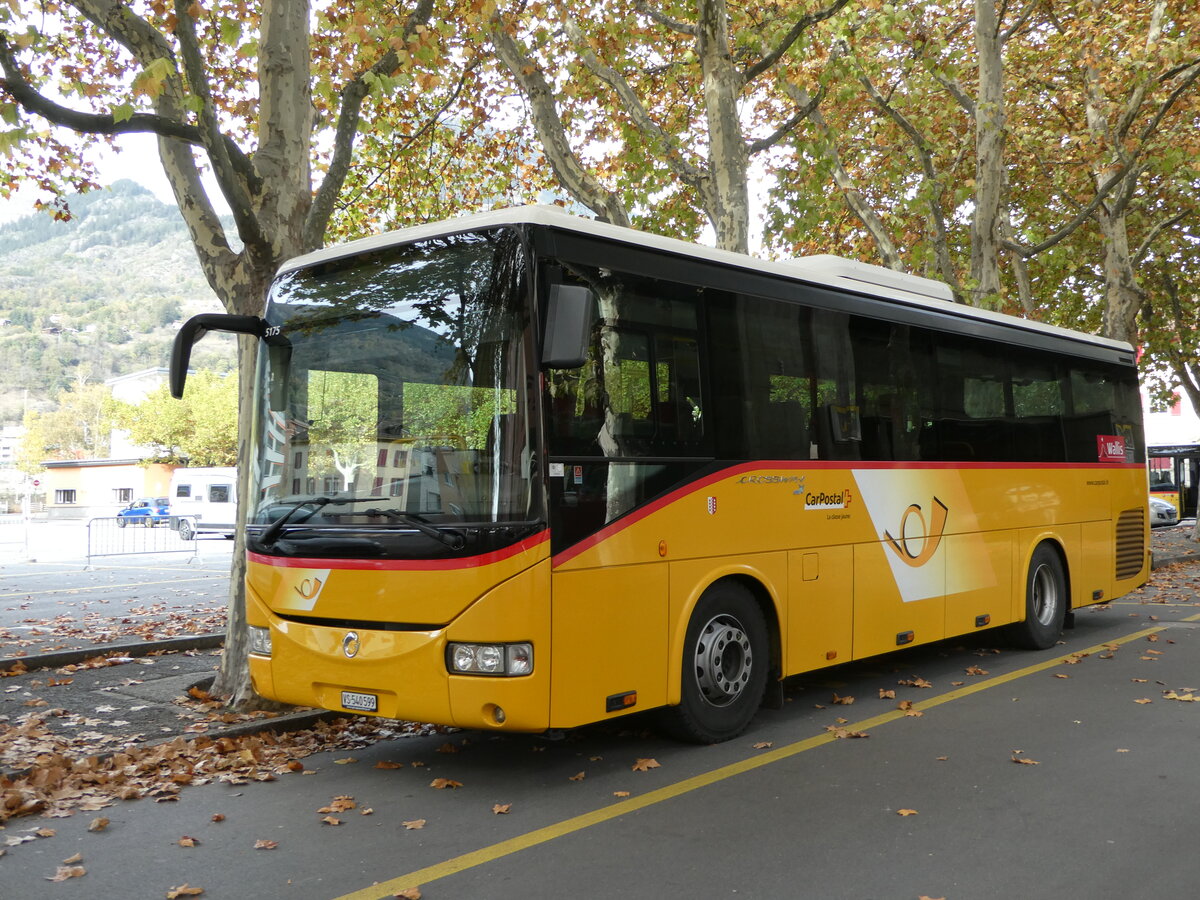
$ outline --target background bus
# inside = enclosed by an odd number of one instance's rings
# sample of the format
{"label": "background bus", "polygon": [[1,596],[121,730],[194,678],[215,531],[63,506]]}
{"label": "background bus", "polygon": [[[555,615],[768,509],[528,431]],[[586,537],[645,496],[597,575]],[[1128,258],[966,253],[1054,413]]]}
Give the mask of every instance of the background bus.
{"label": "background bus", "polygon": [[1148,448],[1149,489],[1151,496],[1160,498],[1170,503],[1176,510],[1179,518],[1194,518],[1197,513],[1197,489],[1200,484],[1200,444],[1184,444],[1180,445],[1159,445]]}
{"label": "background bus", "polygon": [[487,729],[562,729],[656,707],[673,733],[702,742],[734,737],[788,675],[1001,625],[1023,647],[1052,647],[1071,609],[1112,599],[1144,583],[1148,573],[1146,467],[1133,351],[1128,345],[957,305],[940,283],[828,256],[773,264],[534,207],[489,213],[333,247],[288,263],[278,273],[264,317],[208,317],[184,326],[173,357],[173,390],[180,393],[190,343],[204,328],[241,331],[261,337],[247,576],[252,676],[259,692],[286,702]]}

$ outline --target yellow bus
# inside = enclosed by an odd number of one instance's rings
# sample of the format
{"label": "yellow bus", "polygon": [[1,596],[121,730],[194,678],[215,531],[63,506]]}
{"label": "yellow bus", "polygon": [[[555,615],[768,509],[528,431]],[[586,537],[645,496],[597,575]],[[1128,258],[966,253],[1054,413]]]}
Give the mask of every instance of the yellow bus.
{"label": "yellow bus", "polygon": [[260,338],[246,586],[253,681],[260,694],[288,703],[487,730],[565,729],[656,708],[669,732],[707,743],[737,736],[789,676],[920,644],[1001,627],[1024,648],[1050,648],[1076,607],[1113,600],[1148,577],[1147,480],[1134,354],[1125,344],[957,305],[941,283],[830,256],[771,263],[533,206],[427,225],[320,250],[281,267],[262,317],[207,316],[187,322],[175,345],[172,389],[181,394],[190,345],[207,329],[252,333]]}

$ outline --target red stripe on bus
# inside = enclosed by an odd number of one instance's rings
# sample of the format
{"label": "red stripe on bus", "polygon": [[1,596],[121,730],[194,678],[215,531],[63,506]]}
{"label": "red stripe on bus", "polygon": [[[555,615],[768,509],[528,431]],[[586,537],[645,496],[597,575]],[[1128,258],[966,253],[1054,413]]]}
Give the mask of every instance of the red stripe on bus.
{"label": "red stripe on bus", "polygon": [[448,571],[482,567],[509,559],[535,548],[549,540],[549,530],[544,530],[539,533],[501,550],[463,558],[436,560],[381,560],[274,557],[247,551],[247,557],[249,561],[269,566],[288,568],[316,568],[336,570],[401,571]]}
{"label": "red stripe on bus", "polygon": [[553,557],[551,566],[558,567],[656,512],[688,495],[696,493],[713,484],[747,472],[769,472],[773,470],[859,470],[902,469],[908,470],[961,469],[1027,470],[1034,469],[1074,469],[1087,470],[1144,469],[1144,464],[1108,463],[1018,463],[911,461],[782,460],[741,463],[708,475],[687,484],[615,521]]}

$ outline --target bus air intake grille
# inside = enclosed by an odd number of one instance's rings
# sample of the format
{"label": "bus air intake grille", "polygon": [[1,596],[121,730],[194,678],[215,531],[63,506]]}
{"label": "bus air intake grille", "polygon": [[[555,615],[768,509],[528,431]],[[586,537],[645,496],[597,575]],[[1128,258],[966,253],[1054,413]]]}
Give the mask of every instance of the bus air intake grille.
{"label": "bus air intake grille", "polygon": [[1136,576],[1142,569],[1145,559],[1145,510],[1140,508],[1123,511],[1119,516],[1116,527],[1116,579],[1124,579]]}

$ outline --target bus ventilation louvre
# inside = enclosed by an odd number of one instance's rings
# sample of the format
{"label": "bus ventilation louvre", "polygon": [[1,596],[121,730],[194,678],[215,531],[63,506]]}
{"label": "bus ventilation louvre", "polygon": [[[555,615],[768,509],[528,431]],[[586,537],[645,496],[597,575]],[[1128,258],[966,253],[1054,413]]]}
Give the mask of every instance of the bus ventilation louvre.
{"label": "bus ventilation louvre", "polygon": [[1145,555],[1145,509],[1124,510],[1120,515],[1116,527],[1116,579],[1130,578],[1137,575],[1142,567]]}

